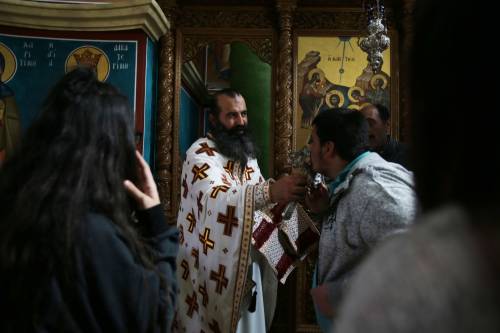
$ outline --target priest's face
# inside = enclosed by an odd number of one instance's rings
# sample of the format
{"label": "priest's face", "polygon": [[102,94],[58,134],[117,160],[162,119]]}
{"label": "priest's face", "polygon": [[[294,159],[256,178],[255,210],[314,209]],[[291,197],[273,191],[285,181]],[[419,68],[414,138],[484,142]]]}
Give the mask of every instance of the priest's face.
{"label": "priest's face", "polygon": [[240,95],[235,96],[234,98],[229,96],[223,95],[219,95],[217,101],[219,107],[218,120],[227,130],[231,130],[240,127],[246,127],[248,122],[247,113],[247,109],[246,104],[244,98]]}
{"label": "priest's face", "polygon": [[217,145],[219,152],[228,158],[238,161],[243,165],[246,165],[248,159],[256,157],[256,151],[254,143],[249,134],[247,126],[248,121],[247,116],[246,104],[244,98],[239,95],[232,97],[224,95],[217,96],[218,109],[218,116],[212,118],[213,128],[211,132]]}

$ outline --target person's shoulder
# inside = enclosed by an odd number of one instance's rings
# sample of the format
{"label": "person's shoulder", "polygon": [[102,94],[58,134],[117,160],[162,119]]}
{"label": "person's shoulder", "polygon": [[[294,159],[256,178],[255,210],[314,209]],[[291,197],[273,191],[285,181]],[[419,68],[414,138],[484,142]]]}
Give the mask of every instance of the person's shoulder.
{"label": "person's shoulder", "polygon": [[210,157],[221,156],[218,151],[217,146],[213,139],[208,135],[198,139],[190,146],[186,152],[186,158],[206,157]]}
{"label": "person's shoulder", "polygon": [[364,165],[354,172],[354,176],[349,191],[354,204],[363,206],[370,205],[395,215],[405,215],[413,217],[416,209],[416,198],[413,183],[413,179],[412,174],[402,167],[395,165],[384,160],[374,152],[369,160],[367,160]]}
{"label": "person's shoulder", "polygon": [[405,168],[408,167],[408,148],[406,144],[390,137],[381,154],[384,159],[390,162],[396,163],[404,166]]}
{"label": "person's shoulder", "polygon": [[389,162],[382,158],[379,154],[372,152],[356,166],[352,173],[355,177],[354,179],[358,181],[358,186],[369,186],[375,189],[382,187],[400,185],[413,189],[413,174],[401,165],[395,163]]}
{"label": "person's shoulder", "polygon": [[107,232],[114,231],[115,228],[111,220],[103,214],[94,212],[89,212],[83,218],[84,221],[83,225],[86,230],[90,231]]}

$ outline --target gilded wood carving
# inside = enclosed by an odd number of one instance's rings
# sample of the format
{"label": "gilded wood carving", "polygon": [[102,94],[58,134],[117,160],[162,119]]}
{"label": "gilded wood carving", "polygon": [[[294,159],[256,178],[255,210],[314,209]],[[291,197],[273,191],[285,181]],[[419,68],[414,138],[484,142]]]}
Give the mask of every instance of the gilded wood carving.
{"label": "gilded wood carving", "polygon": [[[169,218],[169,222],[175,223],[175,220],[171,218],[174,214],[172,204],[172,178],[173,170],[172,157],[175,153],[173,143],[174,140],[172,127],[173,123],[174,69],[174,38],[172,28],[160,39],[159,73],[158,92],[159,92],[157,121],[156,156],[156,172],[159,192],[163,208]],[[173,23],[172,7],[166,5],[162,7],[169,21]]]}
{"label": "gilded wood carving", "polygon": [[[237,41],[247,44],[261,60],[271,65],[273,56],[272,49],[272,38],[247,38],[240,36],[231,36],[223,38],[225,42],[229,43]],[[192,60],[197,55],[201,48],[221,39],[220,37],[211,35],[205,36],[198,35],[194,36],[185,36],[183,40],[183,61],[186,62]]]}
{"label": "gilded wood carving", "polygon": [[275,118],[275,146],[280,148],[275,150],[275,174],[280,174],[290,170],[290,163],[289,156],[291,152],[293,128],[292,127],[292,74],[293,70],[292,65],[292,17],[294,8],[290,5],[277,5],[279,16],[280,31],[279,44],[278,79],[277,91],[278,90]]}
{"label": "gilded wood carving", "polygon": [[220,9],[216,9],[212,7],[200,7],[198,8],[189,8],[189,10],[182,11],[182,15],[179,15],[176,23],[178,27],[201,27],[224,28],[264,28],[268,29],[274,25],[273,17],[273,13],[269,10],[265,8],[249,8],[243,9],[237,8],[233,9],[229,8]]}

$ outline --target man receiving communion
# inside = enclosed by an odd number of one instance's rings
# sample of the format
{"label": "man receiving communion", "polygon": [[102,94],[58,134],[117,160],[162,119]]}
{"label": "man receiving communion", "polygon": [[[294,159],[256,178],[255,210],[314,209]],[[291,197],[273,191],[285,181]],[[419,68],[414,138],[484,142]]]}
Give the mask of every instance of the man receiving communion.
{"label": "man receiving communion", "polygon": [[386,237],[404,229],[413,219],[415,212],[415,197],[413,186],[412,174],[400,165],[387,162],[376,153],[369,151],[368,124],[362,113],[354,110],[340,108],[325,110],[314,119],[310,145],[312,169],[331,179],[327,190],[325,186],[311,191],[306,197],[306,202],[311,211],[317,214],[321,220],[321,233],[317,265],[313,279],[313,287],[311,291],[318,321],[323,332],[330,332],[330,326],[345,292],[349,287],[351,277],[362,259],[375,245]]}
{"label": "man receiving communion", "polygon": [[[173,325],[173,332],[264,332],[269,330],[276,303],[277,281],[289,272],[291,260],[276,243],[274,218],[262,213],[274,203],[283,208],[288,202],[303,199],[305,194],[305,178],[298,176],[285,176],[276,181],[263,179],[256,158],[256,149],[247,129],[248,117],[245,99],[237,90],[225,89],[215,94],[209,114],[211,129],[207,137],[199,139],[188,149],[181,176],[181,200],[177,224],[180,231],[180,251],[177,259],[179,290],[178,306]],[[262,255],[266,248],[274,248],[275,263]]]}

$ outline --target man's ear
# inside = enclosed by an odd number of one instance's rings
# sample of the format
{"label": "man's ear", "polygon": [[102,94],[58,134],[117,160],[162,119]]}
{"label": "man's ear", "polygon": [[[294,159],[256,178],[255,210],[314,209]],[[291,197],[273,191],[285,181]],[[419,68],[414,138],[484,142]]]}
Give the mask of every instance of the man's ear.
{"label": "man's ear", "polygon": [[385,128],[386,134],[390,134],[390,120],[387,120],[384,125],[385,125]]}
{"label": "man's ear", "polygon": [[215,127],[216,123],[216,119],[214,114],[213,113],[209,113],[208,115],[209,117],[209,121],[211,124],[211,125]]}
{"label": "man's ear", "polygon": [[324,156],[333,157],[334,155],[335,149],[335,145],[332,141],[328,141],[324,143],[322,147],[323,153]]}

